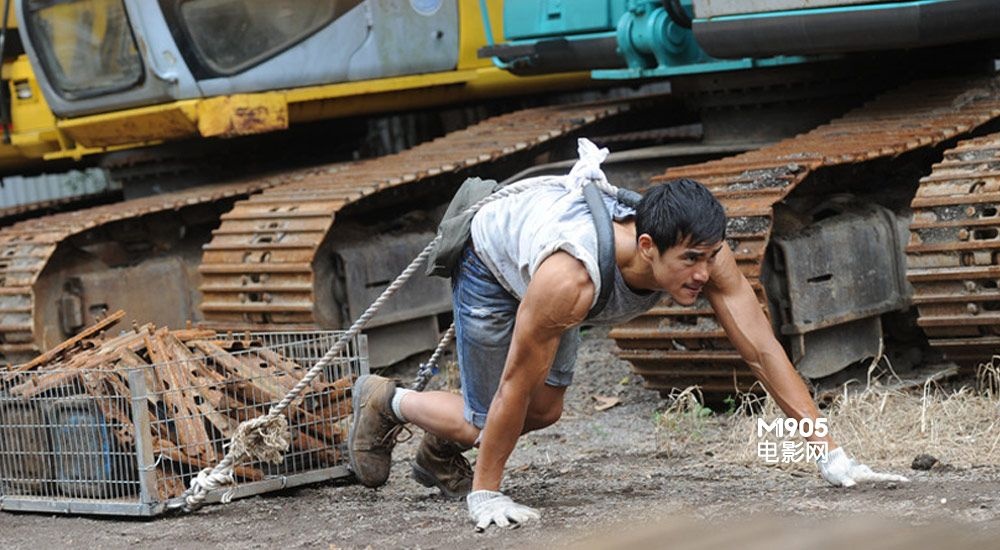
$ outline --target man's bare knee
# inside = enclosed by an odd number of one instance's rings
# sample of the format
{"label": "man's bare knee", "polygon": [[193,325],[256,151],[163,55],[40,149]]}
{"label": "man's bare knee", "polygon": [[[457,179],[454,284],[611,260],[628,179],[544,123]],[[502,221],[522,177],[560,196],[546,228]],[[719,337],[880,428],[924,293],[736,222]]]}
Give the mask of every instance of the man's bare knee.
{"label": "man's bare knee", "polygon": [[523,432],[538,430],[549,426],[555,423],[560,419],[563,409],[565,387],[560,387],[545,385],[533,393],[525,423]]}
{"label": "man's bare knee", "polygon": [[550,407],[549,409],[539,412],[531,411],[526,419],[524,432],[539,430],[552,425],[561,418],[562,410],[561,402],[558,407]]}

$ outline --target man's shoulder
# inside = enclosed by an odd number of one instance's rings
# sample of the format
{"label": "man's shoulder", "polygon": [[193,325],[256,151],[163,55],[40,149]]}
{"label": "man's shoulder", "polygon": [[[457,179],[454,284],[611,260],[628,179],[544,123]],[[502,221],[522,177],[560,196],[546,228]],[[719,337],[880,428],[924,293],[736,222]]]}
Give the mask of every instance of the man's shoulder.
{"label": "man's shoulder", "polygon": [[587,268],[581,260],[566,251],[559,250],[546,257],[540,264],[533,277],[531,283],[546,289],[551,292],[567,294],[578,294],[582,292],[593,292],[594,284]]}
{"label": "man's shoulder", "polygon": [[561,326],[571,326],[582,322],[587,316],[595,298],[596,288],[586,268],[578,259],[563,251],[558,251],[549,256],[542,262],[529,284],[524,301],[529,306],[529,311],[541,312],[545,323],[554,323]]}

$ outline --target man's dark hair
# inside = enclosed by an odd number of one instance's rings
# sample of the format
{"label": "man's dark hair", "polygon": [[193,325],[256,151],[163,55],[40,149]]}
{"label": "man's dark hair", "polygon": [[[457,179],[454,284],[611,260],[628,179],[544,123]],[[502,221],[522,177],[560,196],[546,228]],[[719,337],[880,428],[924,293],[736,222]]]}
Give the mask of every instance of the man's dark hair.
{"label": "man's dark hair", "polygon": [[680,179],[667,182],[653,187],[645,193],[637,208],[635,221],[637,235],[649,234],[661,254],[671,247],[688,239],[691,246],[719,242],[725,237],[726,225],[726,217],[723,207],[704,185],[689,179]]}

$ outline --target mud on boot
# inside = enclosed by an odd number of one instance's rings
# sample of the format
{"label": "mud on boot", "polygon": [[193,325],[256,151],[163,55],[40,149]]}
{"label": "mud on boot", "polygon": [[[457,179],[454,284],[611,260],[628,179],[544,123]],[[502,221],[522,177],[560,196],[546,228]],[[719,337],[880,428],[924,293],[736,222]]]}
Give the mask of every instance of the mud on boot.
{"label": "mud on boot", "polygon": [[353,420],[350,428],[348,449],[351,470],[362,484],[368,487],[378,487],[385,484],[388,479],[391,467],[391,454],[401,430],[406,429],[392,411],[391,403],[397,384],[394,380],[375,375],[363,375],[357,379],[352,389]]}
{"label": "mud on boot", "polygon": [[473,471],[469,461],[461,454],[468,449],[457,443],[441,438],[430,433],[425,433],[417,450],[412,467],[412,476],[417,482],[426,487],[436,487],[448,498],[453,499],[462,498],[470,492],[473,478]]}

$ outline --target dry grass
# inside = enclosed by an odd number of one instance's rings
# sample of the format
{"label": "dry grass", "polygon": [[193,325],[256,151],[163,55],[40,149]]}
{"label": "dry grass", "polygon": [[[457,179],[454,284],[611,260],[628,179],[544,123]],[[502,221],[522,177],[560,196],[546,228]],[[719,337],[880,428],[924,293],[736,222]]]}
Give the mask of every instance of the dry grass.
{"label": "dry grass", "polygon": [[[930,382],[916,391],[890,391],[875,381],[863,390],[845,388],[820,414],[828,419],[832,437],[852,454],[867,463],[891,466],[897,468],[908,467],[915,455],[929,453],[944,463],[959,467],[997,463],[1000,458],[1000,356],[994,356],[992,361],[980,367],[975,386],[948,390]],[[688,388],[669,399],[667,408],[655,418],[661,451],[669,455],[712,453],[718,460],[743,464],[766,464],[758,455],[757,418],[762,417],[768,421],[783,414],[769,397],[743,396],[741,410],[731,415],[705,414],[698,391]],[[814,469],[811,463],[804,461],[797,463],[783,463],[779,467],[793,469]],[[796,438],[783,438],[792,441],[801,441]]]}
{"label": "dry grass", "polygon": [[655,437],[658,451],[668,457],[681,456],[705,445],[712,445],[718,438],[718,428],[711,409],[704,406],[701,391],[696,387],[689,387],[683,390],[674,390],[667,398],[668,405],[665,409],[654,414]]}

